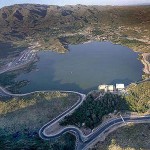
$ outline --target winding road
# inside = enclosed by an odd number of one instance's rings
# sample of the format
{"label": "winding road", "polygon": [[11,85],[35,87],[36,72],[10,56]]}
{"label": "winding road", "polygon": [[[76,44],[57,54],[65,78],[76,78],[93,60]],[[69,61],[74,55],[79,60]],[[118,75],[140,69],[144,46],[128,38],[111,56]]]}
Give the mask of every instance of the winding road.
{"label": "winding road", "polygon": [[[39,131],[39,136],[44,140],[49,140],[55,138],[57,138],[64,134],[68,132],[74,134],[76,137],[76,150],[83,150],[88,149],[89,146],[93,143],[99,138],[116,126],[120,125],[126,125],[126,124],[131,123],[150,123],[150,115],[144,116],[131,116],[123,117],[124,121],[127,123],[125,124],[122,119],[122,118],[114,118],[108,121],[101,124],[95,131],[90,134],[86,136],[84,135],[80,129],[74,126],[67,126],[60,130],[59,129],[56,133],[50,134],[48,134],[44,131],[48,128],[52,128],[51,127],[56,124],[66,116],[70,114],[82,104],[86,97],[86,95],[78,92],[70,91],[59,91],[61,92],[78,94],[79,98],[75,104],[67,110],[49,122],[42,127]],[[13,94],[8,91],[2,87],[0,87],[0,93],[4,96],[24,96],[30,94],[32,94],[38,92],[51,92],[49,91],[37,91],[29,93],[23,94]]]}
{"label": "winding road", "polygon": [[[75,146],[77,150],[83,150],[88,149],[89,146],[99,138],[107,132],[109,131],[116,126],[116,127],[119,125],[125,125],[129,123],[150,123],[150,115],[144,116],[126,116],[122,118],[114,118],[108,121],[101,124],[95,131],[90,134],[86,136],[84,135],[80,129],[74,126],[67,126],[60,130],[55,133],[51,134],[48,134],[44,131],[48,128],[52,128],[51,127],[56,124],[66,116],[70,114],[82,104],[86,97],[86,95],[78,92],[72,91],[61,91],[59,92],[72,93],[77,94],[79,97],[78,101],[71,107],[67,110],[49,122],[42,127],[39,131],[39,135],[42,139],[46,140],[50,140],[50,139],[59,137],[65,133],[69,132],[75,135],[76,137],[76,146]],[[27,51],[28,52],[24,53],[13,62],[7,65],[7,67],[0,71],[0,75],[1,74],[5,72],[15,70],[21,67],[30,62],[32,62],[36,55],[36,53],[34,53]],[[24,96],[30,94],[32,94],[38,92],[52,92],[50,91],[37,91],[29,93],[23,94],[13,94],[6,90],[5,88],[1,87],[0,88],[0,95],[1,97],[6,96]],[[124,123],[125,120],[126,124]],[[29,60],[27,59],[30,58]]]}
{"label": "winding road", "polygon": [[[116,126],[121,125],[127,125],[129,123],[150,123],[150,115],[144,116],[137,116],[123,117],[123,118],[126,123],[126,124],[123,122],[122,118],[114,118],[108,121],[101,124],[97,130],[86,136],[84,135],[80,129],[74,126],[69,126],[65,127],[59,131],[58,131],[55,133],[51,134],[47,134],[45,131],[46,129],[51,127],[55,124],[59,122],[61,120],[66,116],[76,109],[83,101],[83,99],[80,99],[82,100],[77,104],[72,107],[68,110],[57,117],[43,126],[39,131],[39,136],[44,140],[49,140],[53,138],[57,138],[64,134],[68,132],[74,134],[76,137],[76,149],[79,150],[84,150],[86,149],[102,135],[103,135],[110,130]],[[82,95],[81,97],[82,98]]]}

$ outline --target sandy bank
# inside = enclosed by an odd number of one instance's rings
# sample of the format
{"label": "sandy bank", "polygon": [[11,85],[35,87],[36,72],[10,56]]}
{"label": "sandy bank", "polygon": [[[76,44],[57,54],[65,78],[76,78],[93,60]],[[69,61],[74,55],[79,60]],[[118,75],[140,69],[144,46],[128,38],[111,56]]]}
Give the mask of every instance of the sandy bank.
{"label": "sandy bank", "polygon": [[143,53],[142,56],[143,57],[141,61],[144,65],[144,70],[143,68],[144,73],[149,74],[150,74],[150,62],[149,61],[150,57],[150,53]]}

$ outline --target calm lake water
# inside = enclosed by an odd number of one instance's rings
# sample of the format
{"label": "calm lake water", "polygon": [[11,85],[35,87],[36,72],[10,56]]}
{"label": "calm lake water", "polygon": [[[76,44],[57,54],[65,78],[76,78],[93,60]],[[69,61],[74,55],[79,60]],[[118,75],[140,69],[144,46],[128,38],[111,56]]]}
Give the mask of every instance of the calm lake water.
{"label": "calm lake water", "polygon": [[115,45],[109,42],[93,42],[89,43],[76,45],[69,45],[69,49],[70,51],[64,54],[59,54],[54,52],[48,51],[42,52],[44,51],[38,52],[39,61],[34,64],[35,68],[30,71],[19,74],[13,78],[16,83],[23,80],[29,81],[29,84],[21,88],[20,89],[22,93],[38,90],[71,90],[78,91],[86,93],[93,89],[97,89],[98,85],[103,83],[108,84],[124,83],[126,85],[137,80],[141,80],[142,76],[142,70],[143,66],[138,59],[138,54],[134,52],[130,49],[126,47],[119,45]]}

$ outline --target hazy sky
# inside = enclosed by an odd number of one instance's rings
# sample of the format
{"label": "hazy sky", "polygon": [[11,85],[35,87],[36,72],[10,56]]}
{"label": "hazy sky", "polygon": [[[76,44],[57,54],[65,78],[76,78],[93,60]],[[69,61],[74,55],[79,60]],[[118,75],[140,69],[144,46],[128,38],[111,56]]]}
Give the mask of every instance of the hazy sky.
{"label": "hazy sky", "polygon": [[73,5],[77,4],[92,5],[128,5],[135,4],[150,3],[150,0],[0,0],[0,8],[4,6],[7,6],[15,4],[28,3],[37,3],[41,4],[58,5]]}

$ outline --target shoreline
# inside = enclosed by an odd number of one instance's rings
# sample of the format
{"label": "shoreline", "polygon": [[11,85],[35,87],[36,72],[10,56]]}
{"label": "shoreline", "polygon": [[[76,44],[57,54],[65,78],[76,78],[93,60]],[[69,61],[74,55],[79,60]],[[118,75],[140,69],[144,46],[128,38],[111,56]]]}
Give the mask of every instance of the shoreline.
{"label": "shoreline", "polygon": [[144,73],[150,75],[150,62],[148,61],[148,57],[150,57],[150,53],[142,53],[141,57],[142,55],[142,57],[141,61],[144,66],[143,71]]}

